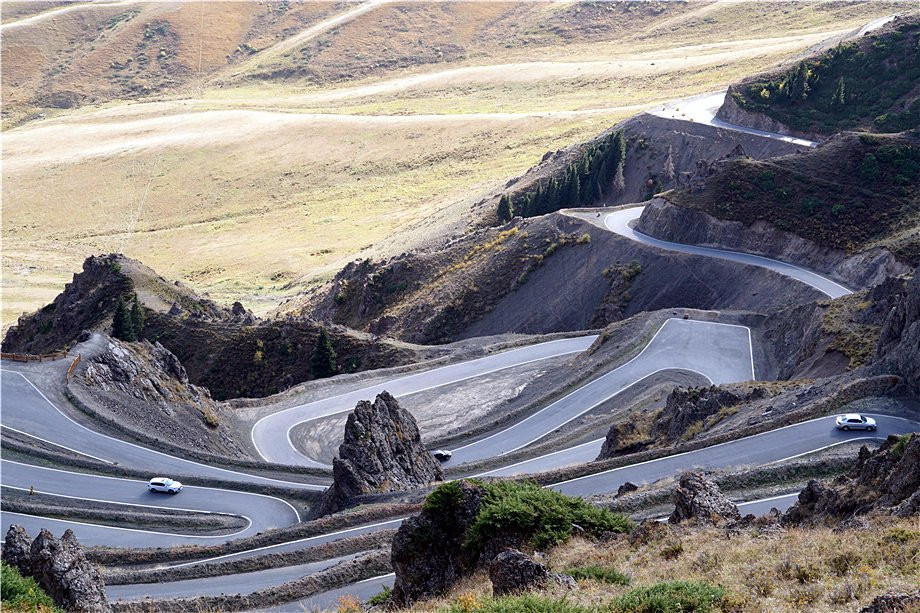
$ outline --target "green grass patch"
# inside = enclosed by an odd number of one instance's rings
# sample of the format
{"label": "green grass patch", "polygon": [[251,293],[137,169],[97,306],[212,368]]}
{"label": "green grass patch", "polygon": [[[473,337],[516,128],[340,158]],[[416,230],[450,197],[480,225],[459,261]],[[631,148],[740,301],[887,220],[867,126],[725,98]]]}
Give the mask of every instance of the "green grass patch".
{"label": "green grass patch", "polygon": [[384,586],[382,590],[368,599],[367,604],[373,606],[383,606],[387,604],[391,598],[392,590],[391,586]]}
{"label": "green grass patch", "polygon": [[62,610],[56,608],[52,600],[31,577],[27,578],[22,577],[16,568],[0,561],[0,597],[3,611],[20,612],[57,613]]}
{"label": "green grass patch", "polygon": [[906,447],[912,439],[913,435],[912,433],[908,433],[900,436],[898,440],[894,445],[891,450],[891,454],[895,459],[900,460],[903,456]]}
{"label": "green grass patch", "polygon": [[539,549],[546,549],[567,540],[572,534],[575,524],[589,534],[598,535],[605,532],[624,533],[632,528],[633,522],[622,515],[594,506],[579,498],[574,498],[529,482],[507,482],[485,483],[486,495],[478,515],[466,536],[465,546],[478,551],[487,542],[499,536],[516,535],[523,541]]}
{"label": "green grass patch", "polygon": [[626,574],[614,568],[597,565],[589,565],[565,570],[564,573],[569,575],[578,580],[591,580],[616,585],[629,585],[631,581],[630,577]]}
{"label": "green grass patch", "polygon": [[671,581],[658,583],[651,586],[635,588],[615,598],[610,605],[609,611],[619,613],[669,613],[676,612],[687,613],[691,612],[702,613],[714,610],[723,599],[725,592],[724,588],[697,581]]}

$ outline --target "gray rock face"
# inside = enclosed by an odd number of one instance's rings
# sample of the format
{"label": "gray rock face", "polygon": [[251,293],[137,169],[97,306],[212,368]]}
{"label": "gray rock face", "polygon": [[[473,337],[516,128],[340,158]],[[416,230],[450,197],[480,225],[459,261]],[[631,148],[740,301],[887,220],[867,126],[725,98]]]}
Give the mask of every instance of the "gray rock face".
{"label": "gray rock face", "polygon": [[443,479],[442,469],[422,443],[417,423],[411,413],[401,408],[393,396],[384,391],[376,397],[374,403],[360,401],[346,423],[344,440],[333,463],[334,484],[326,491],[321,512],[328,513],[347,507],[355,497],[365,494],[410,490]]}
{"label": "gray rock face", "polygon": [[736,505],[726,498],[714,482],[704,479],[699,473],[687,472],[680,476],[679,484],[674,492],[675,509],[668,519],[669,523],[679,523],[684,520],[693,519],[698,521],[715,525],[727,522],[740,520],[741,516]]}
{"label": "gray rock face", "polygon": [[871,452],[865,447],[861,448],[856,466],[847,474],[828,482],[810,481],[800,493],[796,504],[787,511],[783,519],[784,523],[791,524],[834,522],[873,511],[906,517],[920,514],[920,435],[912,434],[909,440],[902,441],[896,436],[889,436],[878,450]]}
{"label": "gray rock face", "polygon": [[877,347],[877,357],[884,361],[905,378],[907,384],[913,394],[920,395],[920,274],[915,273],[911,280],[906,282],[884,322]]}
{"label": "gray rock face", "polygon": [[485,491],[479,486],[464,480],[457,482],[459,493],[455,499],[443,500],[436,505],[426,505],[420,514],[403,522],[393,540],[391,551],[391,564],[396,575],[392,595],[392,601],[396,606],[405,607],[414,602],[444,594],[467,572],[476,566],[477,560],[470,556],[462,547],[467,529],[472,525],[479,511]]}
{"label": "gray rock face", "polygon": [[58,541],[48,530],[42,530],[30,546],[28,535],[23,527],[12,524],[7,533],[3,549],[3,562],[16,566],[22,575],[32,577],[59,607],[71,613],[111,613],[111,608],[107,601],[104,583],[96,567],[87,561],[82,548],[71,530],[67,530]]}
{"label": "gray rock face", "polygon": [[887,276],[909,273],[909,267],[897,261],[891,252],[882,248],[870,249],[848,257],[843,251],[824,247],[763,221],[758,221],[748,226],[740,222],[719,219],[699,210],[678,206],[661,197],[650,200],[636,226],[637,230],[663,240],[740,251],[786,261],[828,274],[854,287],[870,286],[882,282]]}
{"label": "gray rock face", "polygon": [[489,565],[489,574],[493,587],[493,596],[498,597],[509,594],[515,594],[542,587],[551,582],[557,583],[570,588],[576,587],[574,579],[567,575],[551,572],[544,566],[518,550],[508,550],[497,555]]}
{"label": "gray rock face", "polygon": [[11,566],[16,567],[23,576],[31,576],[31,542],[25,529],[21,525],[12,524],[9,528],[6,534],[2,550],[2,560]]}

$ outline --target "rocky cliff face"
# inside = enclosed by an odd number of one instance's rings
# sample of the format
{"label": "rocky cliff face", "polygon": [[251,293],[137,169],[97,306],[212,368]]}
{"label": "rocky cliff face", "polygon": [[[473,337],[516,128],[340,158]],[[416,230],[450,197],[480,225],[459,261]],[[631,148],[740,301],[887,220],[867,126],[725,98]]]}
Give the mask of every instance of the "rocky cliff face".
{"label": "rocky cliff face", "polygon": [[411,413],[401,408],[395,398],[387,392],[381,392],[373,403],[360,401],[346,423],[344,440],[333,463],[333,485],[326,490],[320,513],[330,513],[351,505],[356,497],[367,494],[409,490],[444,479],[441,468],[422,443],[417,423]]}
{"label": "rocky cliff face", "polygon": [[857,515],[873,512],[889,514],[906,517],[920,514],[920,434],[910,434],[902,437],[890,436],[878,450],[871,452],[865,447],[861,448],[857,464],[849,473],[830,482],[810,481],[805,489],[800,492],[798,500],[785,514],[784,522],[791,524],[816,524],[826,522],[834,522]]}
{"label": "rocky cliff face", "polygon": [[902,376],[913,394],[920,395],[920,274],[915,273],[912,279],[903,282],[903,287],[894,299],[893,304],[883,324],[876,351],[877,359]]}
{"label": "rocky cliff face", "polygon": [[63,292],[52,302],[33,314],[20,317],[16,325],[9,329],[2,343],[3,352],[44,353],[62,349],[74,341],[83,330],[92,329],[105,325],[114,311],[119,296],[129,296],[134,286],[130,278],[123,272],[120,255],[111,255],[89,257],[84,261],[82,272],[74,275],[72,282],[67,284]]}
{"label": "rocky cliff face", "polygon": [[190,383],[186,371],[175,355],[159,344],[146,341],[128,343],[100,335],[99,339],[105,343],[103,351],[89,360],[82,377],[74,379],[74,388],[90,395],[94,401],[93,405],[107,417],[130,429],[136,429],[148,434],[155,431],[156,436],[178,445],[220,455],[243,458],[247,457],[244,446],[238,441],[233,427],[228,425],[227,406],[212,399],[208,390]]}
{"label": "rocky cliff face", "polygon": [[853,288],[864,287],[881,283],[887,276],[903,274],[910,270],[907,266],[897,261],[888,249],[874,248],[848,257],[843,251],[822,247],[793,233],[781,230],[766,221],[757,221],[747,226],[741,222],[718,219],[700,210],[675,205],[662,198],[654,198],[646,207],[636,226],[639,231],[662,240],[739,251],[768,257],[822,272]]}
{"label": "rocky cliff face", "polygon": [[69,612],[80,613],[109,613],[111,609],[106,598],[104,583],[96,567],[87,561],[82,548],[71,530],[67,530],[58,541],[48,530],[43,530],[29,546],[28,536],[22,526],[12,525],[8,530],[3,549],[3,560],[19,569],[21,574],[33,577],[58,606]]}
{"label": "rocky cliff face", "polygon": [[731,124],[784,135],[815,140],[820,140],[820,135],[796,131],[765,115],[744,110],[738,104],[735,98],[738,86],[730,85],[726,93],[725,99],[716,114],[716,118]]}
{"label": "rocky cliff face", "polygon": [[477,484],[462,480],[457,483],[457,495],[455,499],[440,501],[438,505],[428,501],[420,514],[404,521],[393,540],[391,552],[391,563],[396,576],[392,594],[392,602],[397,606],[405,607],[414,602],[443,594],[477,563],[462,546],[468,529],[476,519],[486,491]]}

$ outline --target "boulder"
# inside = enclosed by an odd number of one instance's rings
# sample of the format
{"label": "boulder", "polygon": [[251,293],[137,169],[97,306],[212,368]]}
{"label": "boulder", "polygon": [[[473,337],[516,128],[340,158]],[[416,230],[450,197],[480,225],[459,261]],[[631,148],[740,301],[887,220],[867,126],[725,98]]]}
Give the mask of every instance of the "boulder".
{"label": "boulder", "polygon": [[890,435],[877,451],[870,451],[865,446],[861,448],[856,465],[846,474],[827,482],[811,480],[800,493],[797,501],[785,514],[783,520],[785,524],[799,524],[838,523],[843,519],[874,512],[897,515],[903,517],[916,516],[920,511],[920,435],[913,434],[902,437]]}
{"label": "boulder", "polygon": [[631,482],[627,481],[620,485],[617,490],[616,497],[619,497],[624,495],[638,490],[639,488],[637,485]]}
{"label": "boulder", "polygon": [[910,593],[891,593],[878,596],[866,607],[860,610],[860,613],[908,613],[916,611],[920,608],[920,590]]}
{"label": "boulder", "polygon": [[7,531],[3,545],[2,552],[2,559],[5,563],[18,569],[23,576],[31,576],[31,541],[24,527],[14,524],[12,524]]}
{"label": "boulder", "polygon": [[679,483],[674,492],[675,509],[668,519],[669,523],[677,523],[689,519],[694,519],[698,521],[715,525],[725,522],[737,521],[742,518],[736,505],[726,498],[715,483],[706,479],[702,475],[692,472],[687,472],[680,476]]}
{"label": "boulder", "polygon": [[509,594],[515,594],[543,587],[552,582],[571,588],[576,587],[574,579],[567,575],[551,572],[544,566],[518,550],[508,550],[497,555],[491,562],[489,566],[489,574],[493,587],[493,596],[498,597]]}
{"label": "boulder", "polygon": [[767,394],[765,389],[757,387],[746,393],[736,392],[713,385],[709,387],[677,387],[668,395],[665,408],[656,419],[652,429],[652,437],[657,440],[678,441],[691,425],[718,413],[724,408],[765,398]]}
{"label": "boulder", "polygon": [[58,541],[48,530],[42,530],[30,547],[31,575],[58,606],[69,612],[78,613],[109,613],[111,609],[106,599],[105,586],[97,568],[87,561],[83,551],[72,531],[68,529]]}
{"label": "boulder", "polygon": [[396,606],[405,607],[414,602],[445,594],[466,572],[474,568],[479,557],[464,550],[463,545],[467,530],[474,522],[479,512],[485,490],[477,484],[463,480],[443,487],[431,495],[419,515],[411,517],[402,523],[393,540],[391,550],[391,562],[395,577],[391,600]]}
{"label": "boulder", "polygon": [[321,508],[322,515],[350,506],[359,495],[411,490],[443,479],[443,470],[422,443],[417,423],[411,413],[401,408],[393,396],[384,391],[376,397],[374,403],[361,400],[346,421],[344,440],[333,463],[333,485],[326,491]]}

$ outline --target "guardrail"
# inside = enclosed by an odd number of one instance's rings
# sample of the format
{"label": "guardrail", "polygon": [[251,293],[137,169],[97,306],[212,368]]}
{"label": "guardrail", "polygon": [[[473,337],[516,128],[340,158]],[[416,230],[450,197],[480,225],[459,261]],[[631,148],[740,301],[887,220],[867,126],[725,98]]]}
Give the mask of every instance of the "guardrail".
{"label": "guardrail", "polygon": [[81,354],[77,354],[79,355],[74,359],[72,363],[68,369],[66,378],[68,382],[75,368],[81,360]]}
{"label": "guardrail", "polygon": [[67,351],[59,351],[46,354],[28,354],[6,353],[0,353],[0,359],[24,362],[36,361],[43,362],[43,361],[60,359],[67,356]]}

